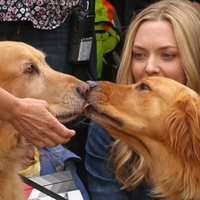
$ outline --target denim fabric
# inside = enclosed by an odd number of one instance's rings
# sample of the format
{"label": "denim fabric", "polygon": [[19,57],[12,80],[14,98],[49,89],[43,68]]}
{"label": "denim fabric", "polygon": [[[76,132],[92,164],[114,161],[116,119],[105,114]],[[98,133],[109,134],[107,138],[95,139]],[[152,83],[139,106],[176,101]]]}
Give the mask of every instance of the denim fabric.
{"label": "denim fabric", "polygon": [[88,191],[90,196],[92,200],[107,200],[105,199],[114,200],[151,200],[155,199],[147,195],[149,191],[146,185],[144,184],[139,185],[135,190],[129,191],[121,190],[121,186],[115,179],[114,174],[108,164],[107,160],[111,146],[114,140],[102,127],[95,123],[91,123],[89,127],[88,138],[86,144],[86,152],[85,165],[87,173],[88,181]]}
{"label": "denim fabric", "polygon": [[43,175],[49,174],[62,171],[67,170],[71,171],[72,176],[75,183],[77,187],[81,192],[84,199],[85,200],[89,200],[89,197],[87,192],[83,184],[78,176],[76,172],[76,167],[74,162],[80,160],[80,158],[76,155],[67,149],[62,146],[63,145],[59,145],[53,148],[45,147],[47,148],[40,149],[40,155],[41,169],[40,174]]}

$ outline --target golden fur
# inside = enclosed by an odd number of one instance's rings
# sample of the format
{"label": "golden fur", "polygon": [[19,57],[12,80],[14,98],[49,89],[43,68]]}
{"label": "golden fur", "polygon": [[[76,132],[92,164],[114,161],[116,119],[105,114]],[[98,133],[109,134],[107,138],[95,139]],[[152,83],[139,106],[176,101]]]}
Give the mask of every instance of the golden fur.
{"label": "golden fur", "polygon": [[[43,53],[26,44],[18,42],[0,42],[0,86],[16,96],[23,98],[29,97],[46,100],[50,105],[51,109],[55,112],[58,119],[62,122],[66,122],[71,120],[77,116],[81,112],[84,101],[77,92],[77,87],[81,82],[81,81],[72,76],[57,72],[50,68],[45,61],[45,57]],[[20,158],[23,154],[23,150],[25,146],[24,140],[16,130],[7,122],[0,121],[0,200],[20,200],[24,199],[23,195],[23,191],[21,187],[21,181],[17,174],[16,168]]]}
{"label": "golden fur", "polygon": [[200,198],[200,105],[200,100],[199,95],[192,90],[181,84],[173,80],[161,77],[149,77],[135,84],[129,85],[120,85],[108,82],[98,82],[97,86],[92,85],[92,91],[87,95],[87,100],[90,104],[86,111],[86,115],[107,129],[110,134],[132,146],[134,150],[142,160],[143,164],[141,168],[135,168],[138,172],[135,183],[140,182],[144,178],[152,186],[152,194],[170,200],[199,200]]}

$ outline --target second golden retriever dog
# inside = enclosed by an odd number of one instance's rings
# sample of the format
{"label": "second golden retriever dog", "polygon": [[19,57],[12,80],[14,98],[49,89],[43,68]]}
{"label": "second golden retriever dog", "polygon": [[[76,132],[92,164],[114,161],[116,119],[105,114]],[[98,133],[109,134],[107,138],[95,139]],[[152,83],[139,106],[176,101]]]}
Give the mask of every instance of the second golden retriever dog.
{"label": "second golden retriever dog", "polygon": [[200,200],[200,96],[190,89],[179,83],[170,79],[159,77],[150,77],[132,85],[119,85],[107,82],[89,82],[92,89],[87,96],[87,100],[90,105],[86,111],[87,116],[101,125],[106,128],[111,135],[131,145],[137,154],[144,159],[144,163],[142,171],[147,182],[151,185],[153,192],[162,198],[169,200]]}
{"label": "second golden retriever dog", "polygon": [[[72,76],[57,72],[50,68],[45,61],[45,57],[42,52],[26,44],[18,42],[10,42],[6,41],[4,42],[0,42],[0,86],[14,95],[21,98],[30,97],[45,100],[49,103],[51,108],[55,113],[57,118],[62,122],[66,122],[71,120],[81,113],[84,105],[84,101],[81,96],[77,91],[80,84],[84,85],[84,83]],[[7,122],[0,122],[0,200],[20,200],[24,199],[21,185],[21,181],[17,175],[17,171],[16,167],[22,154],[23,144],[23,140],[19,133]]]}

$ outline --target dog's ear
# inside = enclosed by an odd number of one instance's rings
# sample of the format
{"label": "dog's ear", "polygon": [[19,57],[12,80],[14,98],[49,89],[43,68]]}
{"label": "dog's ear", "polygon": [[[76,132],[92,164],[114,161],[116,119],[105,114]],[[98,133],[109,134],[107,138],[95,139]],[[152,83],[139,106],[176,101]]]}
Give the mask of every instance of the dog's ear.
{"label": "dog's ear", "polygon": [[196,96],[196,97],[188,95],[185,95],[178,99],[172,107],[168,110],[166,115],[164,119],[164,134],[165,134],[168,145],[180,156],[187,159],[198,160],[200,160],[200,98]]}

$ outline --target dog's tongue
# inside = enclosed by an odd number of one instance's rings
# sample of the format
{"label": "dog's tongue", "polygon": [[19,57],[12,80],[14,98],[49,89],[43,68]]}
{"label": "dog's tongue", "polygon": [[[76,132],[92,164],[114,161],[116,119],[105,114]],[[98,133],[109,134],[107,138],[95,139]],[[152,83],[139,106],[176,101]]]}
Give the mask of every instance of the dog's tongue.
{"label": "dog's tongue", "polygon": [[81,109],[83,110],[81,111],[83,111],[90,105],[86,102],[84,102]]}
{"label": "dog's tongue", "polygon": [[86,102],[84,102],[81,108],[74,113],[78,115],[80,114],[90,105]]}

